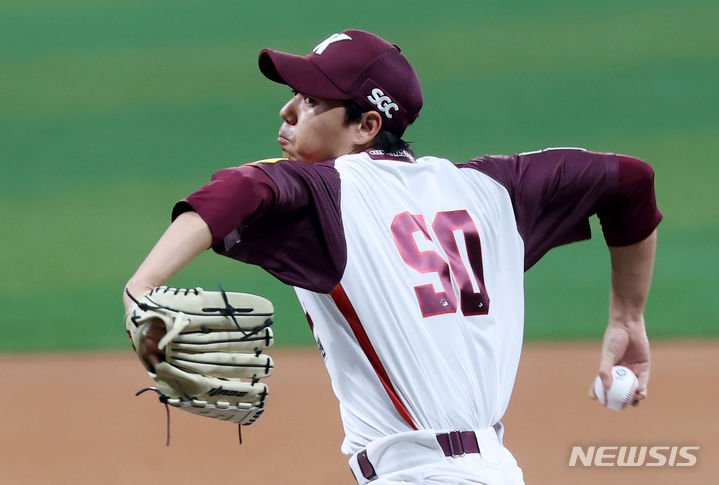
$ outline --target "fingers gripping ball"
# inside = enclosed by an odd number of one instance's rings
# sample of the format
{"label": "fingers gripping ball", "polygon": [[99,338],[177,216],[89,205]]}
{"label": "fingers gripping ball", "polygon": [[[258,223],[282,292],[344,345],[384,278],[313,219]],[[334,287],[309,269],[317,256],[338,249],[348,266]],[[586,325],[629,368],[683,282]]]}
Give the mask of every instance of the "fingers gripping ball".
{"label": "fingers gripping ball", "polygon": [[624,408],[633,401],[638,385],[638,381],[637,377],[629,368],[622,366],[614,366],[612,369],[612,383],[610,387],[607,391],[604,390],[601,379],[597,376],[594,383],[594,391],[596,396],[600,403],[610,409],[616,410],[620,410]]}
{"label": "fingers gripping ball", "polygon": [[251,424],[263,413],[268,387],[259,381],[271,374],[274,365],[271,357],[262,352],[275,342],[271,328],[273,311],[272,303],[257,295],[219,291],[206,291],[201,288],[187,289],[158,287],[134,302],[125,319],[126,327],[138,356],[150,375],[156,382],[163,401],[170,405],[189,412],[241,424]]}

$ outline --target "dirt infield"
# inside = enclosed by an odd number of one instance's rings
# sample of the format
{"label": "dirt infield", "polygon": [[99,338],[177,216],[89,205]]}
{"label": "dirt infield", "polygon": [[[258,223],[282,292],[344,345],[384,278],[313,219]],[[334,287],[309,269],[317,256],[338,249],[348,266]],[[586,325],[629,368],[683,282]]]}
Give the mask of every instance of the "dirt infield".
{"label": "dirt infield", "polygon": [[[0,355],[0,380],[7,391],[0,416],[2,439],[0,458],[0,484],[191,484],[217,482],[272,484],[354,484],[345,457],[338,452],[342,436],[337,406],[318,352],[312,349],[276,349],[272,353],[276,360],[276,373],[268,382],[271,392],[266,413],[256,424],[243,429],[244,444],[239,446],[235,426],[172,411],[172,444],[165,448],[165,410],[150,393],[134,398],[134,391],[151,384],[131,353],[63,355]],[[719,361],[719,341],[701,342],[658,342],[653,347],[653,373],[648,400],[638,407],[619,412],[607,411],[585,396],[598,358],[598,344],[526,344],[514,397],[504,421],[507,427],[506,442],[522,465],[527,484],[707,484],[715,481],[719,468],[719,420],[717,416]],[[647,445],[652,446],[700,446],[695,467],[568,467],[572,445],[593,446]]]}

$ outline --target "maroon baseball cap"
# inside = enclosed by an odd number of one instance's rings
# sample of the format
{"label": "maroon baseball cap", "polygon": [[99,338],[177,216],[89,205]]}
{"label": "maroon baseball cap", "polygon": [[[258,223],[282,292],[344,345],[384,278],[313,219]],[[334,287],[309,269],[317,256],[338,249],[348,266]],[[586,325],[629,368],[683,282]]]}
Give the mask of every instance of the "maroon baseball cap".
{"label": "maroon baseball cap", "polygon": [[397,45],[392,44],[369,32],[358,30],[347,30],[332,35],[316,46],[310,54],[303,56],[267,49],[260,51],[258,62],[261,72],[272,81],[288,85],[300,93],[328,99],[353,100],[364,109],[377,111],[382,115],[383,127],[399,136],[403,134],[407,126],[417,118],[423,103],[421,87],[416,73]]}

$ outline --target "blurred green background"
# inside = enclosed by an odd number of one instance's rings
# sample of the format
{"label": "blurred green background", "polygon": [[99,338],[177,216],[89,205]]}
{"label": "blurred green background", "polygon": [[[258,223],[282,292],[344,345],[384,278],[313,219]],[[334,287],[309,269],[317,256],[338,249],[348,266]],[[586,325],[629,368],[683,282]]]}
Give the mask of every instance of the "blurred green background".
{"label": "blurred green background", "polygon": [[[719,203],[715,154],[719,152],[719,3],[712,1],[606,1],[602,2],[476,1],[262,2],[161,0],[41,0],[29,2],[0,1],[0,165],[0,270],[0,351],[126,348],[120,296],[124,284],[168,223],[173,203],[207,181],[218,168],[279,155],[275,140],[280,121],[277,113],[290,91],[263,78],[256,67],[256,54],[266,46],[305,54],[329,34],[351,27],[369,29],[400,45],[422,79],[426,108],[405,138],[414,141],[417,154],[443,155],[458,162],[487,153],[513,153],[553,146],[576,146],[637,155],[655,166],[658,202],[664,213],[653,290],[647,312],[649,334],[654,337],[719,337],[718,263]],[[528,339],[599,338],[604,330],[608,290],[608,254],[595,223],[594,240],[551,251],[526,277]],[[292,291],[260,270],[207,253],[170,282],[174,286],[199,286],[255,292],[272,298],[277,308],[276,329],[280,345],[313,343]]]}

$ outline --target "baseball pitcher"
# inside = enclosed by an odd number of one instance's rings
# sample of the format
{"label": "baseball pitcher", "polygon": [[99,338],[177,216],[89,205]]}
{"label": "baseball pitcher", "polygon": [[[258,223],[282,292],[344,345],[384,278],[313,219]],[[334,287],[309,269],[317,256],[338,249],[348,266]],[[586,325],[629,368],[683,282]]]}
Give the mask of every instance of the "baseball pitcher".
{"label": "baseball pitcher", "polygon": [[[220,255],[262,267],[283,282],[293,286],[323,355],[339,405],[346,438],[341,445],[357,483],[522,484],[522,470],[504,445],[502,420],[514,385],[523,338],[523,274],[551,248],[591,237],[588,218],[597,213],[611,256],[612,274],[609,316],[599,371],[605,388],[611,384],[611,367],[617,363],[631,368],[640,378],[635,400],[645,397],[651,364],[643,314],[653,268],[657,225],[662,217],[655,203],[652,168],[634,157],[576,149],[549,149],[510,156],[484,156],[457,164],[437,156],[416,157],[401,136],[419,114],[424,100],[417,75],[398,47],[366,31],[347,30],[324,39],[306,56],[265,49],[259,55],[259,69],[269,79],[289,86],[293,93],[279,112],[282,120],[277,139],[284,158],[218,170],[210,182],[173,206],[171,225],[128,283],[124,301],[130,312],[135,304],[127,295],[149,295],[208,247]],[[267,325],[257,316],[243,331],[263,335]],[[243,302],[214,305],[229,315]],[[263,388],[249,401],[257,408]],[[187,393],[186,400],[207,402]]]}

